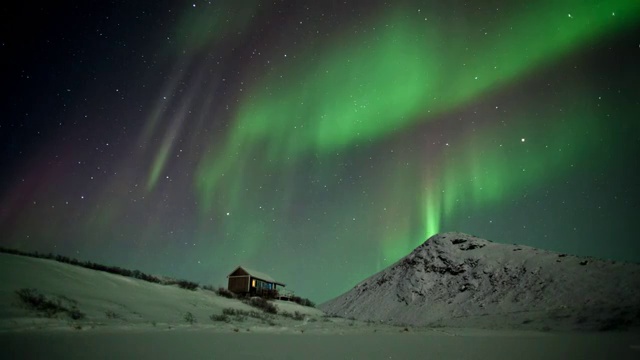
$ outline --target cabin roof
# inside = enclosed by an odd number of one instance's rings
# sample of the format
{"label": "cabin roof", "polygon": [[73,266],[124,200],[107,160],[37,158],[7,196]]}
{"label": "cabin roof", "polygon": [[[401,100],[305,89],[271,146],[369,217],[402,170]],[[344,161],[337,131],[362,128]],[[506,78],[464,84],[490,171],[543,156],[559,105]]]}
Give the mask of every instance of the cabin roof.
{"label": "cabin roof", "polygon": [[244,266],[239,266],[231,272],[228,276],[229,277],[239,269],[243,270],[252,277],[261,280],[283,286],[287,286],[285,284],[277,281],[267,274],[257,271],[248,268]]}

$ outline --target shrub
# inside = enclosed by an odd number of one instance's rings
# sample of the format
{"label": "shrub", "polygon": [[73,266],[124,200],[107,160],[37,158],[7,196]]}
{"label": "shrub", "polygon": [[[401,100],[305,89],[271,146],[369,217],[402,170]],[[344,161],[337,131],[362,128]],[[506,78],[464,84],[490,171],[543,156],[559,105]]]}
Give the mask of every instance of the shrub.
{"label": "shrub", "polygon": [[229,316],[233,316],[233,320],[240,322],[244,321],[249,313],[245,311],[230,308],[227,308],[223,309],[223,315],[229,317]]}
{"label": "shrub", "polygon": [[215,291],[217,295],[227,298],[236,298],[235,294],[228,290],[228,289],[221,287],[220,287]]}
{"label": "shrub", "polygon": [[248,316],[251,317],[258,319],[265,320],[271,319],[272,317],[272,315],[265,314],[264,312],[260,312],[252,310],[248,312]]}
{"label": "shrub", "polygon": [[246,314],[246,312],[242,310],[239,310],[231,308],[227,308],[223,309],[223,314],[231,316],[240,315]]}
{"label": "shrub", "polygon": [[155,283],[160,283],[160,279],[154,276],[143,273],[141,273],[140,279],[144,281]]}
{"label": "shrub", "polygon": [[67,313],[71,319],[76,320],[80,320],[85,318],[86,316],[85,314],[81,312],[76,308],[72,308],[72,309],[67,310]]}
{"label": "shrub", "polygon": [[217,321],[229,323],[230,321],[230,317],[224,314],[216,315],[218,314],[214,314],[210,316],[210,319],[213,321]]}
{"label": "shrub", "polygon": [[277,314],[277,307],[266,299],[258,297],[255,297],[245,302],[249,305],[257,308],[267,313],[273,314]]}
{"label": "shrub", "polygon": [[196,321],[195,317],[194,316],[191,312],[186,312],[184,316],[184,320],[188,323],[190,324],[194,324]]}
{"label": "shrub", "polygon": [[135,270],[131,272],[131,277],[132,277],[145,281],[155,283],[161,283],[160,279],[154,276],[143,273],[138,270]]}
{"label": "shrub", "polygon": [[309,307],[311,307],[315,308],[315,303],[308,299],[304,298],[302,298],[300,304],[301,305]]}
{"label": "shrub", "polygon": [[279,294],[277,290],[262,289],[260,292],[259,296],[266,299],[271,300],[273,300],[279,298]]}
{"label": "shrub", "polygon": [[59,300],[55,301],[48,299],[43,295],[39,293],[36,289],[31,289],[26,288],[15,291],[19,297],[22,302],[29,308],[43,314],[47,317],[52,317],[56,314],[60,312],[65,312],[67,309],[61,304]]}
{"label": "shrub", "polygon": [[181,288],[194,291],[195,290],[199,287],[199,284],[197,283],[185,280],[178,280],[177,283],[177,285]]}
{"label": "shrub", "polygon": [[[47,317],[53,317],[59,313],[66,313],[72,320],[79,320],[85,318],[85,314],[79,311],[76,306],[77,302],[64,296],[62,296],[58,299],[53,300],[48,298],[34,289],[25,288],[16,291],[16,293],[22,302],[30,309],[40,313]],[[62,304],[61,299],[65,300],[71,304],[71,308]]]}
{"label": "shrub", "polygon": [[246,311],[237,309],[229,308],[224,308],[223,311],[223,315],[229,317],[233,317],[233,320],[240,321],[244,321],[248,317],[259,319],[263,321],[267,321],[271,320],[271,316],[264,313],[265,312],[251,311]]}
{"label": "shrub", "polygon": [[298,296],[293,296],[289,299],[292,301],[300,305],[310,307],[315,307],[315,303],[314,303],[310,300],[306,298],[302,298]]}
{"label": "shrub", "polygon": [[296,311],[292,314],[287,312],[283,312],[279,315],[281,315],[285,317],[300,321],[304,320],[305,318],[304,314],[301,313],[297,311]]}
{"label": "shrub", "polygon": [[110,319],[120,319],[121,317],[120,315],[111,310],[106,310],[105,313],[106,317]]}

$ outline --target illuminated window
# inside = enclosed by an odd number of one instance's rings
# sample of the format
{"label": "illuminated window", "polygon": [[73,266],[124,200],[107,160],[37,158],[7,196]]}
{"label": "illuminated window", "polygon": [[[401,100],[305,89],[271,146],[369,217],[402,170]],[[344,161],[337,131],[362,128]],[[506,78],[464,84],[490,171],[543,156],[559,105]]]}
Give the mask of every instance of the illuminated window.
{"label": "illuminated window", "polygon": [[252,287],[256,287],[256,281],[254,278],[252,281]]}

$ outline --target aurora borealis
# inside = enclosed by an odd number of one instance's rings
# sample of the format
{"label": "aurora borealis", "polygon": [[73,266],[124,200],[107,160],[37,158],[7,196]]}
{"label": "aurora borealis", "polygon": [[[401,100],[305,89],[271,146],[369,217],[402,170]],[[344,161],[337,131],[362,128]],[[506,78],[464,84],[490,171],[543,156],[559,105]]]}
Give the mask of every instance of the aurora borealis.
{"label": "aurora borealis", "polygon": [[10,64],[2,69],[4,85],[1,130],[0,246],[54,253],[217,285],[239,263],[268,273],[301,295],[320,302],[340,294],[359,281],[393,263],[438,231],[463,231],[498,242],[519,243],[557,251],[640,262],[640,246],[633,236],[639,207],[640,93],[640,3],[634,0],[509,2],[363,1],[264,1],[260,0],[147,4],[24,5],[3,27],[0,51]]}

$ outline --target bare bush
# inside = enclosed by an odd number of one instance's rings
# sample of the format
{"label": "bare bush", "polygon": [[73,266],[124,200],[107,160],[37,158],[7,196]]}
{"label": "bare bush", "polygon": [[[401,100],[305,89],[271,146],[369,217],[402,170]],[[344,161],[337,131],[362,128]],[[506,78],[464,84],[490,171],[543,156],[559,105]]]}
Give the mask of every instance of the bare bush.
{"label": "bare bush", "polygon": [[229,323],[231,320],[229,316],[224,314],[212,314],[209,318],[213,321],[224,322]]}
{"label": "bare bush", "polygon": [[283,317],[292,318],[290,319],[301,321],[305,319],[305,315],[297,311],[296,310],[293,314],[288,312],[281,312],[280,315],[282,315]]}
{"label": "bare bush", "polygon": [[[79,320],[85,318],[85,314],[79,311],[76,306],[77,302],[64,296],[57,299],[51,299],[42,294],[35,289],[23,288],[24,289],[17,290],[16,293],[22,302],[24,304],[30,309],[35,311],[46,317],[54,317],[59,313],[64,313],[72,319],[75,320]],[[70,307],[66,306],[62,303],[61,298],[72,305]]]}
{"label": "bare bush", "polygon": [[177,280],[176,284],[181,288],[194,291],[195,290],[199,287],[199,284],[197,283],[186,280]]}
{"label": "bare bush", "polygon": [[230,299],[236,298],[236,295],[227,289],[222,287],[220,287],[215,291],[217,295],[227,298],[232,298]]}
{"label": "bare bush", "polygon": [[277,314],[277,308],[274,304],[263,298],[258,297],[254,297],[249,300],[244,302],[251,306],[255,307],[262,310],[263,311],[270,314]]}
{"label": "bare bush", "polygon": [[191,324],[193,324],[197,322],[194,315],[190,312],[186,312],[184,316],[184,320],[188,323]]}

